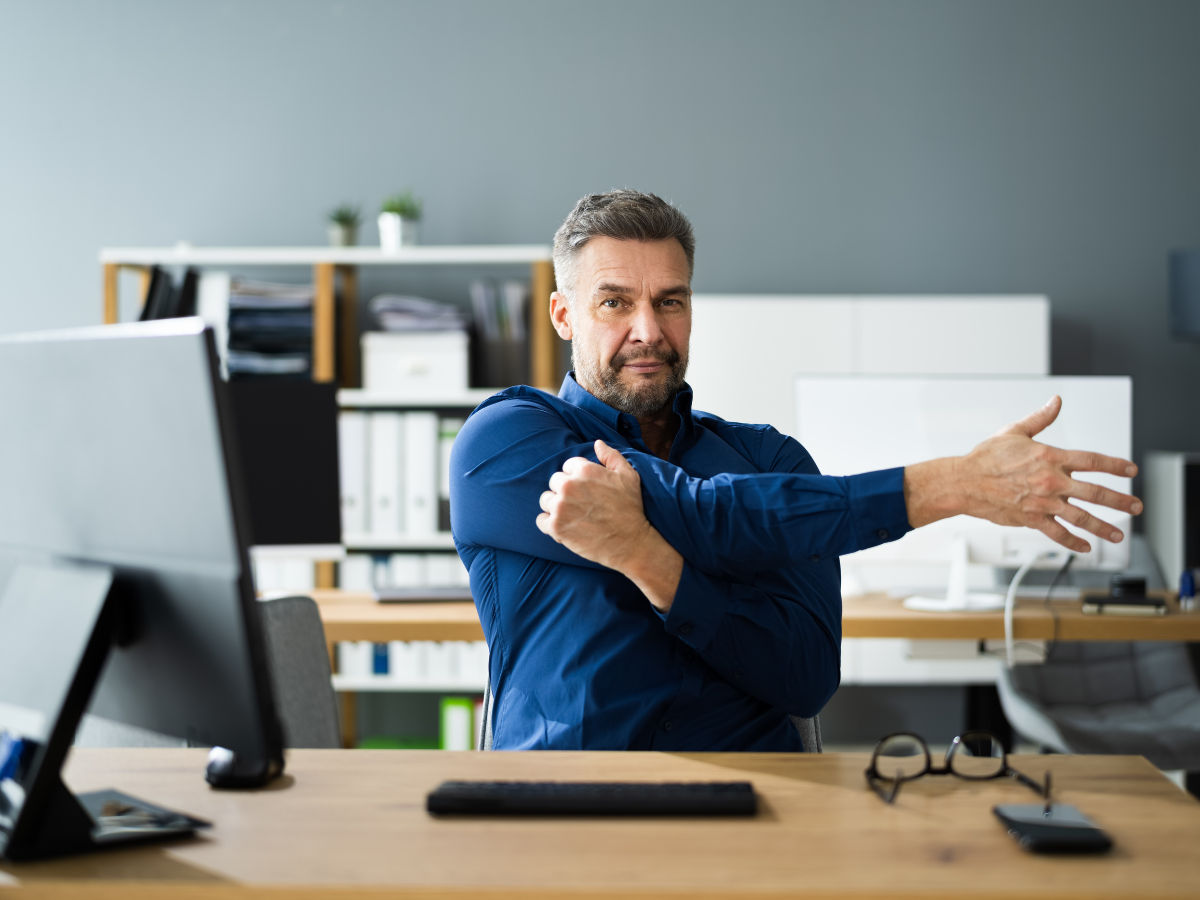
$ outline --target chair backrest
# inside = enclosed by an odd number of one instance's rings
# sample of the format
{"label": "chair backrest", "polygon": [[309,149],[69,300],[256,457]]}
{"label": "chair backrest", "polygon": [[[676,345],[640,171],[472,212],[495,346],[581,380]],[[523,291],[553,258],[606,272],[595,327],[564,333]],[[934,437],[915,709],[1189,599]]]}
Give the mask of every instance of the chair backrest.
{"label": "chair backrest", "polygon": [[[793,716],[788,717],[797,730],[801,737],[803,752],[810,753],[823,753],[819,717],[804,718]],[[483,751],[491,750],[493,746],[492,720],[494,709],[494,698],[492,694],[489,681],[485,687],[482,709],[483,722],[479,732],[478,750]]]}
{"label": "chair backrest", "polygon": [[277,709],[283,731],[285,747],[333,749],[341,747],[337,697],[332,686],[330,660],[317,604],[309,597],[296,596],[259,601],[269,668]]}
{"label": "chair backrest", "polygon": [[1195,679],[1185,644],[1171,642],[1063,642],[1055,645],[1045,664],[1013,667],[1012,674],[1014,686],[1032,701],[1044,707],[1068,706],[1094,707],[1115,703],[1135,702],[1146,703],[1172,691],[1195,686]]}

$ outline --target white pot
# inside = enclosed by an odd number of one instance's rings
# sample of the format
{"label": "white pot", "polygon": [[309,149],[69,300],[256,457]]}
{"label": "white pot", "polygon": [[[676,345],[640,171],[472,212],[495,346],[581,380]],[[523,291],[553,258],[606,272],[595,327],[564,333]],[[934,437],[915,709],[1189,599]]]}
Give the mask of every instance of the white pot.
{"label": "white pot", "polygon": [[398,252],[402,244],[402,219],[397,213],[381,212],[377,218],[381,250],[386,253]]}

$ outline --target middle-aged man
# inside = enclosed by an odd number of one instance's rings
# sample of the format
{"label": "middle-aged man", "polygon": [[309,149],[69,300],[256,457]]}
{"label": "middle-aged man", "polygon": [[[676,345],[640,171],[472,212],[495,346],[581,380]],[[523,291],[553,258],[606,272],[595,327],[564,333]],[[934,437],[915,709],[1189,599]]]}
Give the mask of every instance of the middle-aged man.
{"label": "middle-aged man", "polygon": [[[525,386],[502,391],[476,409],[455,441],[451,463],[451,519],[456,546],[465,563],[489,648],[495,748],[783,751],[802,749],[788,715],[813,716],[838,687],[841,616],[839,556],[895,539],[914,528],[963,512],[1002,524],[1033,526],[1075,551],[1089,549],[1060,519],[1113,542],[1123,535],[1068,500],[1083,500],[1138,514],[1138,500],[1070,477],[1077,470],[1133,476],[1132,463],[1091,453],[1062,451],[1031,440],[1059,413],[1059,398],[960,457],[847,477],[822,476],[802,445],[769,426],[732,423],[694,409],[686,381],[695,237],[685,215],[654,195],[622,190],[580,199],[554,238],[557,291],[549,312],[560,337],[571,340],[575,367],[556,396]],[[754,366],[756,349],[728,347],[728,366]]]}

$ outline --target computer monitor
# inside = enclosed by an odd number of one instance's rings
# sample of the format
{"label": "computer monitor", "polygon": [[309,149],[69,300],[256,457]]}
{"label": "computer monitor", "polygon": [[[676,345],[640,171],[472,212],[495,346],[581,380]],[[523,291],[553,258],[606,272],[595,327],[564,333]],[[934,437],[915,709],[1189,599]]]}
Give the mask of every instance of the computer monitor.
{"label": "computer monitor", "polygon": [[[217,786],[263,784],[283,769],[282,746],[246,548],[248,518],[228,407],[212,337],[198,317],[0,337],[0,420],[6,424],[0,454],[0,617],[10,623],[4,638],[8,671],[57,671],[50,680],[64,688],[36,695],[29,678],[0,677],[0,731],[8,731],[8,756],[0,759],[0,789],[9,805],[0,833],[10,856],[52,853],[88,844],[47,837],[72,828],[21,828],[33,818],[67,818],[79,825],[80,805],[63,789],[57,772],[84,707],[105,718],[219,748],[207,776]],[[154,829],[103,828],[94,821],[93,838],[147,837]],[[44,616],[57,615],[62,629],[47,631]],[[47,586],[80,582],[79,593]],[[48,635],[57,633],[64,644],[56,650]],[[23,653],[27,666],[12,662]]]}
{"label": "computer monitor", "polygon": [[[1057,421],[1034,439],[1065,449],[1083,449],[1127,459],[1131,457],[1131,380],[1124,377],[905,377],[815,376],[796,378],[796,435],[825,474],[843,475],[907,465],[934,458],[961,455],[1003,427],[1032,413],[1057,393],[1064,405]],[[1044,567],[1063,565],[1066,550],[1036,530],[998,525],[968,516],[958,516],[921,528],[896,541],[844,557],[849,573],[874,567],[950,565],[967,561],[955,556],[965,549],[970,562],[1017,568],[1031,560]],[[1116,545],[1085,534],[1092,550],[1076,556],[1074,567],[1119,570],[1129,565],[1129,538]],[[1081,502],[1083,508],[1131,535],[1129,514]],[[1074,476],[1128,494],[1131,480],[1101,473],[1078,473]]]}

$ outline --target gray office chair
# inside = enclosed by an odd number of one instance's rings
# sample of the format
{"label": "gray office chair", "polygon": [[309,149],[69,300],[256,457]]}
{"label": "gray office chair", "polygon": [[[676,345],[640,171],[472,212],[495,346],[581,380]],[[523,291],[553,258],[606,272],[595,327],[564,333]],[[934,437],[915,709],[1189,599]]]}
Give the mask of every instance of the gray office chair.
{"label": "gray office chair", "polygon": [[330,664],[323,626],[316,602],[305,595],[260,601],[264,637],[277,710],[284,734],[284,745],[288,748],[336,749],[341,747],[338,701],[332,686]]}
{"label": "gray office chair", "polygon": [[[803,718],[795,716],[788,716],[800,735],[804,753],[822,753],[822,744],[819,717]],[[485,686],[482,714],[483,720],[478,747],[480,751],[492,750],[493,742],[492,720],[494,707],[494,698],[490,689],[490,680]]]}
{"label": "gray office chair", "polygon": [[1069,642],[1056,644],[1045,664],[1001,669],[998,688],[1004,712],[1016,732],[1041,747],[1057,752],[1143,755],[1160,769],[1200,771],[1200,694],[1185,644],[1162,642]]}
{"label": "gray office chair", "polygon": [[[260,601],[259,606],[267,655],[267,661],[286,747],[333,749],[341,747],[337,697],[332,687],[330,665],[323,626],[316,603],[309,597],[294,596]],[[75,745],[90,747],[186,747],[186,741],[88,714],[76,734]]]}

